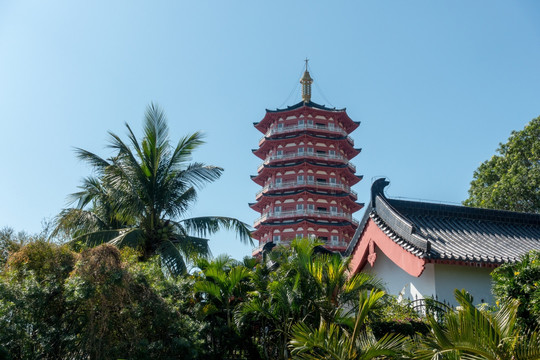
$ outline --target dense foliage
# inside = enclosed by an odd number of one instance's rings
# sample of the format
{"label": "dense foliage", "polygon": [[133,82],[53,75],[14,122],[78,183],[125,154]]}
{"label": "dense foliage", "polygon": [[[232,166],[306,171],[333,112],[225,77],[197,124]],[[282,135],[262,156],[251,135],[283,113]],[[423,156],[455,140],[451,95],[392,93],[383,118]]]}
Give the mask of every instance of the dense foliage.
{"label": "dense foliage", "polygon": [[497,150],[498,154],[481,164],[474,173],[469,192],[469,198],[462,203],[467,206],[536,213],[540,213],[540,116],[529,122],[522,131],[513,131],[506,144],[501,144]]}
{"label": "dense foliage", "polygon": [[519,304],[517,312],[518,320],[519,324],[526,328],[540,327],[540,251],[533,251],[522,257],[520,261],[503,265],[493,271],[492,275],[494,283],[493,288],[494,293],[500,303],[508,299],[517,300]]}
{"label": "dense foliage", "polygon": [[442,322],[432,316],[427,316],[431,330],[429,336],[422,339],[417,349],[415,359],[479,359],[502,360],[510,359],[517,360],[540,359],[540,336],[539,332],[521,330],[516,322],[518,304],[516,300],[504,301],[496,311],[491,311],[474,306],[472,296],[463,290],[455,289],[456,299],[460,306],[454,311],[447,312]]}
{"label": "dense foliage", "polygon": [[[382,292],[380,282],[365,274],[348,277],[347,259],[319,252],[319,243],[304,239],[292,242],[290,248],[278,247],[261,259],[247,258],[240,262],[223,255],[211,260],[203,258],[196,261],[197,269],[191,274],[174,277],[165,274],[158,256],[141,261],[141,252],[128,248],[120,249],[108,243],[74,253],[69,247],[34,239],[10,254],[0,273],[0,359],[211,359],[382,359],[386,358],[453,359],[538,359],[540,348],[538,333],[526,323],[520,323],[519,302],[515,299],[500,298],[498,307],[474,308],[470,295],[464,292],[455,293],[460,307],[424,317]],[[514,272],[525,272],[532,282],[539,254],[533,253],[512,268]],[[518,289],[523,283],[519,281],[508,286]],[[536,302],[531,301],[527,305],[534,311]]]}
{"label": "dense foliage", "polygon": [[10,257],[0,279],[0,341],[4,352],[14,359],[112,359],[125,358],[136,359],[181,357],[186,359],[197,358],[199,343],[197,337],[198,323],[185,314],[185,304],[189,293],[183,291],[183,280],[165,279],[155,258],[145,263],[139,263],[131,253],[124,252],[124,259],[116,246],[104,245],[77,254],[67,248],[42,241],[37,241],[27,245]]}

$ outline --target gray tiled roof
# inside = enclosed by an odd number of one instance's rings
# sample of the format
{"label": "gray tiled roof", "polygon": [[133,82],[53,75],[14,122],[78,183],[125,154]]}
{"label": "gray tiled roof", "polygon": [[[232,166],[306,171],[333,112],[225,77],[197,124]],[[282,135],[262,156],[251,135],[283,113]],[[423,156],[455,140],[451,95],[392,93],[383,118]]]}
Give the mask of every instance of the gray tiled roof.
{"label": "gray tiled roof", "polygon": [[498,264],[517,260],[520,256],[531,250],[540,250],[540,214],[532,214],[474,208],[450,205],[392,199],[386,198],[382,190],[389,183],[384,179],[379,179],[372,186],[371,202],[357,231],[347,250],[347,255],[352,252],[368,220],[372,219],[389,237],[403,248],[421,258],[437,260],[453,260],[469,262]]}

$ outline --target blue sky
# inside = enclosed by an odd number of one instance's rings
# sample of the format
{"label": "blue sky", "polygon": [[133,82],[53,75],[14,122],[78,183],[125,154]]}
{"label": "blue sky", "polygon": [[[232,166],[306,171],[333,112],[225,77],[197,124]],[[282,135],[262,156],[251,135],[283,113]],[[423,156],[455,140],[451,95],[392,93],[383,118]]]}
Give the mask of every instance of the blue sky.
{"label": "blue sky", "polygon": [[[251,153],[261,135],[251,124],[263,118],[265,109],[291,105],[301,100],[298,85],[304,58],[310,58],[310,70],[314,80],[313,101],[347,109],[349,116],[362,124],[352,135],[362,152],[353,161],[365,179],[355,187],[360,201],[368,202],[371,179],[385,175],[391,182],[387,195],[458,203],[465,199],[473,172],[516,129],[522,129],[529,120],[540,115],[540,3],[536,1],[274,1],[270,2],[242,1],[0,1],[0,150],[3,172],[0,181],[0,225],[30,232],[40,231],[42,218],[51,218],[66,205],[66,198],[92,169],[75,159],[72,147],[80,147],[106,156],[107,130],[124,135],[124,122],[139,130],[145,107],[154,100],[167,112],[173,140],[200,129],[206,133],[207,144],[195,153],[195,160],[225,167],[223,178],[203,189],[192,215],[228,215],[252,224],[258,214],[248,207],[259,187],[249,179],[261,161]],[[241,245],[232,234],[223,231],[210,239],[213,254],[227,253],[238,259],[250,253],[251,247]]]}

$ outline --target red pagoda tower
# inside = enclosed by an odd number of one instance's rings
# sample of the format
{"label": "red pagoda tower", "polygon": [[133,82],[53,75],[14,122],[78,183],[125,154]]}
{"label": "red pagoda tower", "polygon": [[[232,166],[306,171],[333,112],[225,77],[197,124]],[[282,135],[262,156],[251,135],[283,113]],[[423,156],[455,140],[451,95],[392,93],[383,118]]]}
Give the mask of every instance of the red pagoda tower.
{"label": "red pagoda tower", "polygon": [[263,160],[252,179],[263,188],[256,194],[256,202],[249,205],[262,215],[254,222],[255,229],[251,236],[259,242],[259,246],[252,254],[257,255],[265,244],[272,242],[276,244],[288,244],[293,238],[315,237],[323,241],[327,250],[338,251],[345,251],[358,226],[358,222],[352,218],[352,214],[362,208],[363,204],[357,202],[357,195],[350,187],[361,180],[362,176],[355,175],[356,167],[349,161],[359,153],[360,149],[354,148],[354,140],[348,135],[359,126],[359,122],[352,121],[344,109],[327,108],[311,101],[311,85],[313,81],[308,71],[306,59],[306,69],[301,80],[302,88],[302,102],[284,109],[267,110],[263,119],[253,125],[265,135],[259,140],[259,148],[251,151]]}

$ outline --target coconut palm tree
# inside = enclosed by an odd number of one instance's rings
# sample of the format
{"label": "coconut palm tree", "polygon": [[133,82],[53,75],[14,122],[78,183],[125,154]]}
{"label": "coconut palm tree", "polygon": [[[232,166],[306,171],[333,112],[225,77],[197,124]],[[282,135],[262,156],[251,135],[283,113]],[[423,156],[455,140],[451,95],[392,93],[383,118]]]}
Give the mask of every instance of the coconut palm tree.
{"label": "coconut palm tree", "polygon": [[93,166],[97,176],[85,179],[81,191],[72,195],[72,200],[77,200],[77,205],[60,213],[57,220],[57,231],[66,231],[75,235],[74,242],[92,246],[105,242],[120,246],[131,246],[141,249],[143,261],[156,254],[160,256],[163,265],[174,275],[186,272],[184,256],[205,255],[209,252],[206,236],[214,233],[223,228],[235,230],[241,241],[251,243],[250,232],[246,224],[234,218],[213,216],[190,218],[184,217],[197,199],[197,190],[207,183],[217,180],[223,172],[222,168],[191,161],[192,152],[204,143],[199,132],[181,138],[176,146],[171,145],[165,113],[152,103],[144,114],[143,138],[139,141],[127,123],[128,142],[111,132],[108,147],[116,151],[116,156],[106,159],[84,149],[75,149],[79,158]]}
{"label": "coconut palm tree", "polygon": [[456,311],[450,310],[445,316],[442,325],[433,316],[427,316],[431,327],[431,332],[424,342],[423,346],[417,352],[415,359],[431,359],[520,360],[540,359],[540,337],[538,332],[530,330],[527,334],[522,333],[516,323],[518,304],[517,300],[510,300],[502,305],[497,311],[492,312],[476,308],[473,304],[473,297],[464,290],[455,289],[455,297],[460,306]]}

